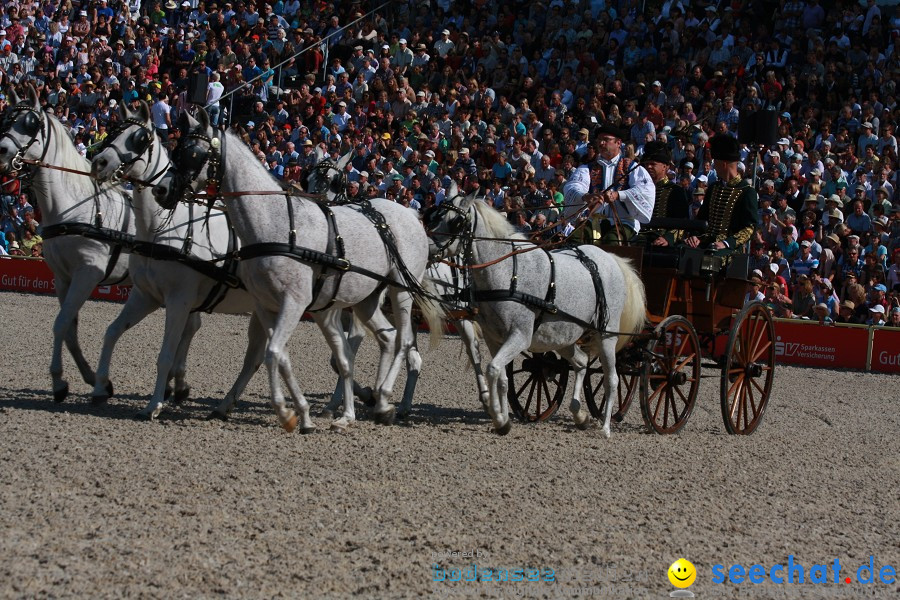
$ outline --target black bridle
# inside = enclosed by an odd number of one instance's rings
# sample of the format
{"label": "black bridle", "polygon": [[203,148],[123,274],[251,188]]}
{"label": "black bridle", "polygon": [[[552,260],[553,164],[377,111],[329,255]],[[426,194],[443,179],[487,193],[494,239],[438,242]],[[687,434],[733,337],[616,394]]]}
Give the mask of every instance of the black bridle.
{"label": "black bridle", "polygon": [[[172,209],[180,198],[190,201],[198,192],[194,187],[203,167],[207,165],[207,179],[206,183],[209,206],[218,198],[219,186],[223,176],[224,164],[223,156],[224,150],[224,137],[219,137],[215,132],[212,137],[200,132],[191,132],[184,136],[179,142],[172,155],[172,164],[168,170],[173,172],[172,176],[174,191],[168,194],[165,203],[159,202],[163,208]],[[201,148],[199,144],[195,143],[189,148],[185,148],[186,140],[197,140],[206,142],[206,148]]]}
{"label": "black bridle", "polygon": [[[346,200],[346,191],[348,184],[346,173],[330,160],[327,159],[320,162],[313,167],[313,173],[315,173],[315,189],[310,189],[309,193],[320,194],[330,191],[334,193],[336,202],[341,203]],[[329,177],[330,171],[335,171],[336,175]]]}
{"label": "black bridle", "polygon": [[[467,254],[474,238],[474,223],[470,216],[473,212],[477,221],[477,213],[472,206],[466,212],[453,204],[453,199],[446,199],[439,205],[428,210],[424,217],[426,229],[438,251],[432,254],[432,260],[439,258],[446,258],[444,254],[454,242],[460,238],[464,246],[462,254]],[[448,213],[454,213],[454,215],[445,226],[446,231],[436,232],[434,228],[446,221]],[[438,237],[445,239],[442,243],[437,242]]]}
{"label": "black bridle", "polygon": [[[20,103],[9,108],[0,132],[0,136],[7,136],[17,149],[15,156],[11,159],[10,165],[14,171],[21,171],[25,165],[25,156],[30,149],[37,141],[39,136],[44,137],[44,147],[38,162],[43,163],[49,150],[52,128],[48,125],[46,113],[28,104]],[[17,113],[26,112],[23,128],[25,134],[30,136],[29,141],[22,145],[14,138],[8,135],[18,120]]]}
{"label": "black bridle", "polygon": [[[119,166],[112,175],[111,179],[114,183],[120,181],[128,179],[128,173],[135,164],[147,154],[145,161],[148,166],[152,164],[154,148],[153,140],[155,133],[143,122],[137,119],[128,117],[115,130],[104,139],[98,149],[97,153],[110,149],[115,152],[120,162]],[[125,143],[127,151],[134,154],[130,157],[113,144],[130,126],[137,126],[138,130],[131,134]],[[168,164],[146,179],[139,182],[131,182],[139,189],[151,184],[157,179],[164,174],[168,168]]]}

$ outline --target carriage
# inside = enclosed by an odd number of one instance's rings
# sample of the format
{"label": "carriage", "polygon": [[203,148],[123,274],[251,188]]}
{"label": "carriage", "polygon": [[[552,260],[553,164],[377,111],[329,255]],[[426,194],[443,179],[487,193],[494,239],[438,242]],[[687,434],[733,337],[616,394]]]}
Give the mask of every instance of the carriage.
{"label": "carriage", "polygon": [[[637,393],[644,422],[649,429],[660,434],[677,433],[685,426],[695,406],[701,379],[718,377],[720,381],[720,404],[725,429],[732,434],[752,434],[760,424],[772,389],[775,361],[775,339],[773,319],[767,307],[757,301],[744,305],[748,271],[747,255],[734,254],[729,260],[693,249],[654,249],[649,251],[636,247],[607,247],[606,251],[630,258],[638,266],[647,294],[647,327],[617,356],[618,392],[612,419],[621,422]],[[570,371],[569,364],[552,352],[524,354],[506,368],[509,379],[508,400],[511,408],[520,420],[533,422],[548,419],[556,412],[565,397]],[[602,389],[604,373],[596,358],[590,363],[583,385],[583,395],[592,415],[600,419],[604,410]]]}

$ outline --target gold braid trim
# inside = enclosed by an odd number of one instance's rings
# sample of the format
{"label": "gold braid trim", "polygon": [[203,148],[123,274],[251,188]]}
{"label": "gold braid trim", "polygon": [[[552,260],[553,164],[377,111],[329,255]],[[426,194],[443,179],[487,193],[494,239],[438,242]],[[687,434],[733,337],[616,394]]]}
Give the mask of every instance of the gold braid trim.
{"label": "gold braid trim", "polygon": [[756,228],[752,226],[748,226],[740,230],[732,236],[735,238],[736,246],[741,246],[750,240]]}

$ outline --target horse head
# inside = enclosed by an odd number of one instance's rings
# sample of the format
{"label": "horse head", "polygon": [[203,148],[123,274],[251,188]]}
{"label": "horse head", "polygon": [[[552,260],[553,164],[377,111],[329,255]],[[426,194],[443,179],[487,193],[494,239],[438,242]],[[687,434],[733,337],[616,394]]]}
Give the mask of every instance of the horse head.
{"label": "horse head", "polygon": [[92,161],[91,170],[93,176],[102,181],[131,174],[138,176],[134,171],[137,163],[143,162],[145,168],[149,167],[152,158],[154,135],[149,106],[141,99],[137,111],[131,111],[123,102],[120,106],[120,125],[108,135]]}
{"label": "horse head", "polygon": [[41,108],[36,91],[30,83],[26,86],[27,96],[21,99],[13,89],[10,94],[11,105],[7,109],[0,133],[0,173],[23,168],[22,159],[41,160],[47,154],[50,123],[47,116]]}
{"label": "horse head", "polygon": [[196,119],[186,112],[181,113],[178,123],[181,136],[172,154],[171,165],[159,179],[153,190],[154,199],[165,209],[171,209],[188,193],[195,193],[206,190],[211,183],[216,183],[220,175],[221,140],[216,129],[212,126],[208,113],[202,108],[198,108]]}
{"label": "horse head", "polygon": [[474,204],[477,196],[473,193],[466,196],[458,195],[452,197],[448,194],[447,198],[439,205],[428,210],[424,218],[426,230],[428,232],[430,260],[440,260],[459,253],[465,240],[472,232],[474,227],[475,213]]}
{"label": "horse head", "polygon": [[310,193],[325,194],[330,201],[346,193],[348,182],[346,175],[346,168],[352,157],[352,153],[347,153],[336,162],[333,161],[318,147],[316,151],[317,163],[313,168],[307,178],[307,188]]}

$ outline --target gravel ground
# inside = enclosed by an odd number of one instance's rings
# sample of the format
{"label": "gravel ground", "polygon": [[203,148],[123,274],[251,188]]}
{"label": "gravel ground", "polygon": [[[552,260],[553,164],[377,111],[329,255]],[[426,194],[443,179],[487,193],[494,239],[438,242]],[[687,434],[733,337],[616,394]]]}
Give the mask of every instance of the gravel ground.
{"label": "gravel ground", "polygon": [[[765,421],[753,437],[728,437],[720,420],[717,378],[704,382],[692,419],[680,435],[663,437],[645,434],[636,404],[608,442],[597,431],[576,431],[566,410],[536,427],[516,423],[509,437],[496,437],[478,406],[473,379],[456,340],[447,337],[439,348],[423,352],[425,363],[413,417],[394,427],[376,426],[364,416],[344,435],[325,431],[306,436],[284,434],[269,407],[266,377],[256,375],[231,422],[205,421],[206,412],[225,394],[239,368],[245,341],[245,318],[207,315],[190,353],[191,402],[166,410],[153,425],[131,419],[150,394],[164,316],[159,312],[121,338],[112,373],[117,395],[107,406],[93,407],[68,355],[65,370],[74,394],[62,405],[53,404],[49,391],[49,331],[57,306],[54,298],[3,293],[6,351],[0,372],[0,588],[1,597],[301,598],[488,597],[668,597],[667,566],[681,555],[694,563],[699,575],[691,590],[699,597],[808,598],[897,597],[900,585],[856,582],[857,568],[870,560],[900,570],[900,457],[897,377],[780,367]],[[334,383],[322,340],[312,324],[301,324],[290,344],[295,371],[317,410]],[[815,564],[828,564],[828,584],[713,583],[713,565],[787,564],[789,554],[808,571]],[[486,568],[538,568],[542,579],[553,569],[554,583],[435,582],[446,570],[474,565],[483,581]],[[86,356],[95,364],[104,330],[120,306],[92,301],[81,314],[80,329]],[[374,344],[366,343],[360,358],[361,380],[374,378]],[[852,581],[832,584],[835,558]]]}

